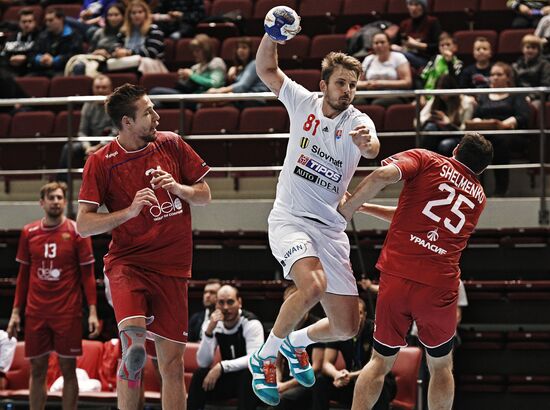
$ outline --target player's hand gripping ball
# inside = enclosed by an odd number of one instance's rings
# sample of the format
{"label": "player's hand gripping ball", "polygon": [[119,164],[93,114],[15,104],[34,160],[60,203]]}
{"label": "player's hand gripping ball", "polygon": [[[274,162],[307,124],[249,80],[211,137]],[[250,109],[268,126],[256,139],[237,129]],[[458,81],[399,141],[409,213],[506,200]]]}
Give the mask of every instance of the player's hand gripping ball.
{"label": "player's hand gripping ball", "polygon": [[264,27],[265,31],[271,39],[277,42],[284,42],[290,40],[301,31],[300,23],[300,18],[296,12],[292,8],[285,6],[276,6],[267,12],[264,22]]}

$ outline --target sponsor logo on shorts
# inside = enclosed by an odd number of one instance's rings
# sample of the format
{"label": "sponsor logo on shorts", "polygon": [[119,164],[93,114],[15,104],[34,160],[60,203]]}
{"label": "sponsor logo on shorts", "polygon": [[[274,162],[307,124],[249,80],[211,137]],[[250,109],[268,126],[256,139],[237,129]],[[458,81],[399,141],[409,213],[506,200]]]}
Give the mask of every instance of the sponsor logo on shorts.
{"label": "sponsor logo on shorts", "polygon": [[292,244],[290,248],[283,255],[284,259],[278,262],[284,267],[286,266],[286,262],[289,258],[294,257],[301,255],[305,253],[307,249],[307,247],[306,243],[302,242],[299,242]]}
{"label": "sponsor logo on shorts", "polygon": [[443,255],[447,254],[447,250],[444,249],[440,247],[413,234],[410,234],[410,242],[411,242],[418,245],[423,247],[437,254],[442,255]]}
{"label": "sponsor logo on shorts", "polygon": [[306,149],[308,147],[309,143],[309,139],[305,137],[302,137],[300,141],[300,147],[304,149]]}
{"label": "sponsor logo on shorts", "polygon": [[298,163],[305,166],[310,169],[314,170],[318,174],[327,178],[332,181],[336,182],[340,182],[342,175],[333,170],[332,170],[319,162],[309,157],[302,154],[298,160]]}
{"label": "sponsor logo on shorts", "polygon": [[335,194],[339,194],[339,187],[332,182],[330,182],[298,166],[296,166],[294,170],[294,174],[298,175],[298,176],[318,185],[327,190]]}

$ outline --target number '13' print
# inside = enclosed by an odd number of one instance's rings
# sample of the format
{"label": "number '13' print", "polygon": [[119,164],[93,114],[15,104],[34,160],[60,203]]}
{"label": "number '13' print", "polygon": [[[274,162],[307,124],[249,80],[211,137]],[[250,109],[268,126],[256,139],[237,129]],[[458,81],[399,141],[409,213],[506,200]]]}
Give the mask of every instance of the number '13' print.
{"label": "number '13' print", "polygon": [[443,199],[429,201],[423,209],[422,213],[431,219],[436,222],[440,222],[442,217],[433,212],[432,213],[432,208],[440,207],[454,203],[450,211],[459,218],[458,222],[454,226],[448,217],[444,218],[443,223],[446,228],[454,234],[458,234],[466,222],[465,214],[459,209],[463,203],[471,209],[474,209],[475,205],[472,201],[462,194],[458,194],[455,201],[456,191],[454,188],[445,183],[441,183],[438,187],[440,191],[448,191],[448,196]]}

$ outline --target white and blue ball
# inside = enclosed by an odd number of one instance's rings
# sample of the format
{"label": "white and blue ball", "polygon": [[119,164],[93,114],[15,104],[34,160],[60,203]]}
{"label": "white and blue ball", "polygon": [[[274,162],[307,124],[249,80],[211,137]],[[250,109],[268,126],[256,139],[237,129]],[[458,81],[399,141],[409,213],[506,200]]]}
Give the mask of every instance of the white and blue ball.
{"label": "white and blue ball", "polygon": [[301,29],[300,24],[300,18],[296,12],[292,8],[285,6],[277,6],[268,11],[264,20],[264,28],[269,37],[275,41],[282,42],[292,39],[295,35],[299,33]]}

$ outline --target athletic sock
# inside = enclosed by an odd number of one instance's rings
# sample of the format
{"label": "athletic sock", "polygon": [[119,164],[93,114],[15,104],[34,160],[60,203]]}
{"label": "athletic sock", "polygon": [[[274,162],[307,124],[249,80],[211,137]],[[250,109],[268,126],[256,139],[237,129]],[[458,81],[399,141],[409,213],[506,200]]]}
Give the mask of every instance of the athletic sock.
{"label": "athletic sock", "polygon": [[264,344],[259,351],[258,354],[260,358],[264,359],[268,357],[277,356],[277,353],[285,338],[279,338],[273,334],[272,330]]}
{"label": "athletic sock", "polygon": [[316,342],[310,339],[307,333],[308,331],[313,325],[308,326],[308,327],[291,332],[289,336],[290,343],[295,347],[306,347]]}

